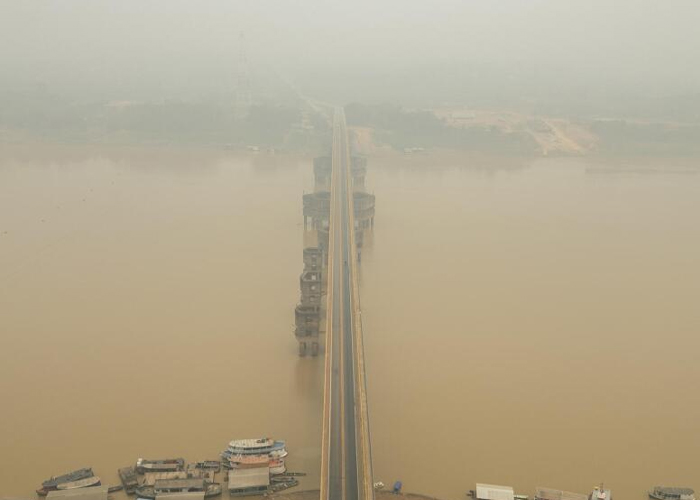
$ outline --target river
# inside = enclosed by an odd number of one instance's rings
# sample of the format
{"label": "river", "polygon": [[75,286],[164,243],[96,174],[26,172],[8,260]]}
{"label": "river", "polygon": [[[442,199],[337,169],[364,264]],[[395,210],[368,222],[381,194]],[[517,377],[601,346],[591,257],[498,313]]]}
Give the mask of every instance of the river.
{"label": "river", "polygon": [[[376,226],[362,254],[361,283],[375,477],[389,484],[401,478],[407,490],[458,500],[477,482],[513,485],[522,494],[542,485],[585,493],[602,480],[618,498],[642,499],[653,484],[694,485],[700,442],[700,367],[696,364],[700,327],[700,174],[666,161],[619,166],[583,159],[495,160],[387,155],[369,159],[368,185],[377,197]],[[290,470],[307,471],[302,487],[318,487],[323,360],[297,358],[293,329],[303,242],[301,194],[314,186],[310,158],[196,150],[34,145],[5,147],[0,161],[0,495],[27,496],[48,476],[89,465],[109,484],[117,482],[116,469],[143,457],[183,456],[189,460],[215,458],[232,438],[268,435],[288,440]]]}

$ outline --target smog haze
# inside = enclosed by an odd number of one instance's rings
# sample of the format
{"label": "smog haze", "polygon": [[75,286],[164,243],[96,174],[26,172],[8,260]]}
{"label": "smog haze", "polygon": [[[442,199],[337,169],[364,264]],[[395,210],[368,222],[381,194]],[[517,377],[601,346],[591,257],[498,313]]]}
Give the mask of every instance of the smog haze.
{"label": "smog haze", "polygon": [[508,500],[613,500],[695,500],[691,491],[663,488],[700,488],[697,454],[700,449],[700,307],[700,3],[696,0],[55,0],[0,0],[0,499],[72,496],[70,500],[231,498],[239,495],[296,500]]}

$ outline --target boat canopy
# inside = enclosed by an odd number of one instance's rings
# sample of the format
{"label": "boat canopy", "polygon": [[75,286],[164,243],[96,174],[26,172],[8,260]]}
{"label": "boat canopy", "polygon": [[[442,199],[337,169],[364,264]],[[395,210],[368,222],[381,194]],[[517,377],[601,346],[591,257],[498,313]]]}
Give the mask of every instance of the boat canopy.
{"label": "boat canopy", "polygon": [[588,496],[584,494],[581,494],[548,488],[540,487],[536,487],[535,498],[537,500],[588,500]]}
{"label": "boat canopy", "polygon": [[479,500],[514,500],[514,491],[512,487],[486,484],[476,484],[476,498]]}

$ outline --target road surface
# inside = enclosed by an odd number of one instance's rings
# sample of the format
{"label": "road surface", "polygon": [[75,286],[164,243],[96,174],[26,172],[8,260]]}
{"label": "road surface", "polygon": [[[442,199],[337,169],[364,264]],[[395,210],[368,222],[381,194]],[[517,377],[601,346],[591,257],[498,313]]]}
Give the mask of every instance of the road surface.
{"label": "road surface", "polygon": [[347,131],[342,110],[336,110],[333,127],[333,168],[331,186],[331,208],[328,275],[326,359],[326,382],[324,400],[324,425],[321,492],[323,500],[370,500],[373,496],[368,426],[367,420],[359,302],[357,287],[352,188],[349,172],[349,157]]}

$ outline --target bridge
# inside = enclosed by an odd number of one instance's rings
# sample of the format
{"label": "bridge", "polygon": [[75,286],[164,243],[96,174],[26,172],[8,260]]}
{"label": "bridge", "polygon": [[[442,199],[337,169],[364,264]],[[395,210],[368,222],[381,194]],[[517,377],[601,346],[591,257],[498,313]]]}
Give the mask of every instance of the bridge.
{"label": "bridge", "polygon": [[357,248],[355,237],[354,201],[347,130],[343,109],[336,109],[333,121],[333,132],[328,260],[325,368],[321,478],[321,500],[373,500],[374,496],[367,402],[361,317],[357,270]]}

